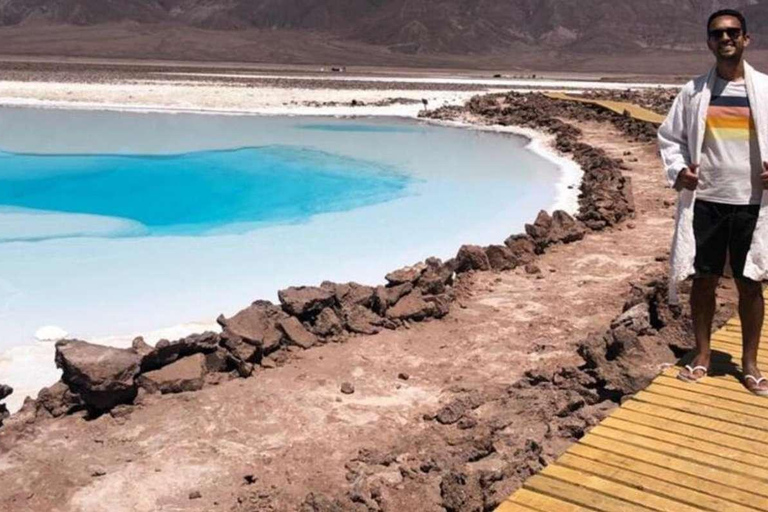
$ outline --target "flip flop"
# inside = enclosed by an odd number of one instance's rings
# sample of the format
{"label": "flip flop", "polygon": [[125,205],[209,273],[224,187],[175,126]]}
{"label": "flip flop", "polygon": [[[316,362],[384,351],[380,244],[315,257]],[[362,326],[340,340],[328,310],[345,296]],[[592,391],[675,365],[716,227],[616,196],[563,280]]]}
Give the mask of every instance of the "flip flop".
{"label": "flip flop", "polygon": [[[696,383],[702,378],[706,376],[708,372],[708,368],[704,366],[697,366],[685,365],[685,369],[689,372],[690,376],[682,373],[678,373],[677,378],[680,380],[691,383]],[[693,375],[698,371],[703,371],[702,375],[698,377]]]}
{"label": "flip flop", "polygon": [[[744,378],[745,382],[745,386],[747,390],[754,394],[758,396],[764,397],[768,397],[768,389],[760,389],[759,387],[762,382],[768,381],[765,377],[757,378],[752,375],[745,375]],[[751,379],[755,383],[755,387],[751,389],[746,386],[746,382]]]}

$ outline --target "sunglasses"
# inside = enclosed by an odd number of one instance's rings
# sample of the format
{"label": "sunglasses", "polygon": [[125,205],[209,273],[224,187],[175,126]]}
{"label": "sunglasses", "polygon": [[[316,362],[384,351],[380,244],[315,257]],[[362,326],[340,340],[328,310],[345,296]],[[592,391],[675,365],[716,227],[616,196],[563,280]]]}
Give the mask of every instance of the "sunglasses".
{"label": "sunglasses", "polygon": [[714,29],[708,31],[709,38],[717,40],[721,39],[724,34],[727,34],[728,38],[734,40],[739,38],[742,34],[742,28],[728,28],[726,29]]}

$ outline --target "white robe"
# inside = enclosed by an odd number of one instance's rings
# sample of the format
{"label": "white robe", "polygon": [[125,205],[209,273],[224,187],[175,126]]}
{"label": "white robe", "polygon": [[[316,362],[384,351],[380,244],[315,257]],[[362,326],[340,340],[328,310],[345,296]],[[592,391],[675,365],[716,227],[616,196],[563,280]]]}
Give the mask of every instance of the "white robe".
{"label": "white robe", "polygon": [[[692,164],[700,164],[703,143],[705,134],[707,113],[716,76],[714,67],[710,72],[687,83],[676,98],[670,111],[658,131],[659,147],[669,185],[673,186],[680,170]],[[674,235],[671,254],[669,284],[669,301],[674,304],[678,303],[677,284],[694,274],[694,262],[696,249],[693,228],[693,208],[696,192],[684,189],[679,192]],[[752,115],[755,124],[761,162],[768,159],[768,76],[757,71],[745,62],[745,82]],[[768,279],[768,192],[763,191],[759,215],[743,274],[752,280],[761,281]]]}

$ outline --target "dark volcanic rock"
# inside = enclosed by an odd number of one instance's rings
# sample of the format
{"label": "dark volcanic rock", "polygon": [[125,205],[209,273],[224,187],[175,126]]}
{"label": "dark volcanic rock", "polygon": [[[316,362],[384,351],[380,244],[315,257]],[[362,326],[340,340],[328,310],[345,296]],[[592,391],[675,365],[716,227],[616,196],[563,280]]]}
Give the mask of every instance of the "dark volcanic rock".
{"label": "dark volcanic rock", "polygon": [[514,269],[517,265],[517,260],[512,250],[505,246],[496,245],[492,245],[486,248],[486,252],[490,265],[493,270],[509,270]]}
{"label": "dark volcanic rock", "polygon": [[222,316],[217,320],[227,334],[231,333],[247,343],[260,347],[265,354],[279,347],[283,337],[283,333],[277,324],[288,316],[280,308],[268,301],[257,301],[228,320]]}
{"label": "dark volcanic rock", "polygon": [[335,291],[320,287],[303,287],[292,287],[278,292],[278,296],[284,310],[291,315],[299,317],[303,319],[317,315],[323,309],[334,305],[335,297]]}
{"label": "dark volcanic rock", "polygon": [[413,292],[400,299],[395,305],[388,309],[386,314],[388,318],[399,320],[420,320],[434,315],[435,309],[434,304],[425,300],[419,290],[414,290]]}
{"label": "dark volcanic rock", "polygon": [[424,296],[424,300],[433,305],[431,316],[435,318],[442,318],[450,312],[450,308],[452,301],[450,294],[440,294],[442,295]]}
{"label": "dark volcanic rock", "polygon": [[454,471],[447,474],[443,477],[440,484],[440,488],[442,500],[442,505],[447,512],[480,512],[484,510],[484,500],[483,491],[477,475],[472,475]]}
{"label": "dark volcanic rock", "polygon": [[322,337],[326,337],[340,334],[344,330],[344,326],[333,308],[325,308],[320,313],[315,320],[312,328],[314,333]]}
{"label": "dark volcanic rock", "polygon": [[491,266],[486,253],[482,247],[471,245],[463,245],[460,249],[456,257],[456,272],[460,273],[472,270],[490,270]]}
{"label": "dark volcanic rock", "polygon": [[405,284],[389,287],[380,286],[375,289],[373,297],[372,309],[380,315],[384,315],[389,307],[393,306],[396,303],[404,296],[411,292],[414,286],[410,283],[403,283]]}
{"label": "dark volcanic rock", "polygon": [[342,315],[347,329],[352,332],[362,334],[375,334],[380,331],[380,327],[383,323],[384,319],[372,311],[360,305],[352,305],[342,309]]}
{"label": "dark volcanic rock", "polygon": [[37,397],[36,404],[38,410],[41,408],[53,417],[59,417],[84,408],[85,404],[78,395],[74,394],[64,382],[60,381],[51,386],[40,390]]}
{"label": "dark volcanic rock", "polygon": [[530,236],[523,234],[518,234],[511,236],[505,240],[504,244],[510,249],[514,256],[518,266],[530,263],[536,258],[536,244]]}
{"label": "dark volcanic rock", "polygon": [[415,283],[427,269],[427,265],[424,263],[420,263],[415,265],[401,268],[386,275],[385,278],[388,282],[390,286],[400,285],[406,283]]}
{"label": "dark volcanic rock", "polygon": [[2,400],[6,398],[12,394],[13,392],[13,388],[7,385],[1,384],[0,385],[0,400]]}
{"label": "dark volcanic rock", "polygon": [[562,210],[555,211],[552,216],[543,210],[539,212],[534,224],[526,224],[525,228],[527,233],[534,241],[537,247],[537,252],[542,252],[549,246],[559,243],[569,243],[583,239],[586,231],[582,224]]}
{"label": "dark volcanic rock", "polygon": [[116,405],[131,402],[136,395],[137,389],[134,379],[140,368],[141,358],[133,349],[120,349],[93,344],[78,340],[63,340],[56,343],[55,365],[63,371],[62,380],[72,391],[80,396],[89,408],[99,411],[109,410]]}
{"label": "dark volcanic rock", "polygon": [[[0,401],[12,394],[13,390],[10,386],[6,385],[0,384]],[[3,420],[7,419],[10,415],[8,410],[5,404],[0,404],[0,426],[2,426]]]}
{"label": "dark volcanic rock", "polygon": [[208,353],[215,352],[219,346],[220,338],[218,334],[211,332],[207,332],[200,334],[194,334],[178,340],[171,342],[164,340],[159,341],[153,349],[140,338],[134,339],[134,350],[142,357],[141,364],[141,371],[144,372],[158,369],[179,359],[197,353]]}
{"label": "dark volcanic rock", "polygon": [[222,335],[222,345],[231,355],[235,360],[248,363],[258,362],[262,354],[260,347],[254,345],[246,342],[236,335],[225,332]]}
{"label": "dark volcanic rock", "polygon": [[229,353],[225,348],[219,347],[216,351],[204,354],[205,358],[205,365],[207,373],[225,372],[231,369],[228,361],[229,357]]}
{"label": "dark volcanic rock", "polygon": [[279,323],[279,326],[282,330],[289,341],[293,344],[301,347],[307,349],[314,345],[317,341],[317,337],[306,329],[298,319],[294,317],[283,318]]}
{"label": "dark volcanic rock", "polygon": [[427,295],[436,295],[444,293],[448,287],[452,286],[454,273],[454,261],[443,263],[438,258],[430,258],[426,260],[427,268],[416,283],[417,288]]}
{"label": "dark volcanic rock", "polygon": [[334,293],[336,301],[341,308],[351,305],[360,305],[366,307],[370,307],[372,302],[375,289],[372,287],[352,282],[339,284],[325,281],[321,285],[322,288],[330,290]]}
{"label": "dark volcanic rock", "polygon": [[206,372],[206,356],[200,352],[179,360],[158,370],[145,373],[139,376],[137,380],[139,385],[151,393],[175,393],[200,390],[203,386]]}

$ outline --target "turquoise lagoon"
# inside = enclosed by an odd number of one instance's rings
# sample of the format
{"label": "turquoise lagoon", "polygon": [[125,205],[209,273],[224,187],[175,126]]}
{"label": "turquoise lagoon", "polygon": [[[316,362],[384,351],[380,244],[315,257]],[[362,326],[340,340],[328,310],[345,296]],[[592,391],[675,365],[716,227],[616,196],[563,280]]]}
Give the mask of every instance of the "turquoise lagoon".
{"label": "turquoise lagoon", "polygon": [[276,299],[276,290],[290,285],[317,284],[324,280],[381,283],[385,272],[433,256],[451,258],[462,243],[501,243],[508,234],[521,231],[540,209],[550,209],[556,201],[563,170],[553,162],[527,149],[527,138],[388,118],[345,119],[84,111],[0,108],[0,381],[7,380],[9,348],[30,345],[39,326],[55,325],[82,339],[138,334],[193,321],[212,322],[219,313],[230,315],[256,299]]}

